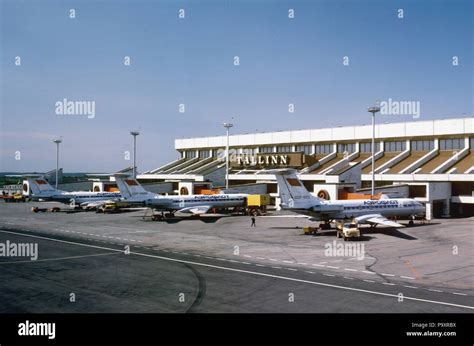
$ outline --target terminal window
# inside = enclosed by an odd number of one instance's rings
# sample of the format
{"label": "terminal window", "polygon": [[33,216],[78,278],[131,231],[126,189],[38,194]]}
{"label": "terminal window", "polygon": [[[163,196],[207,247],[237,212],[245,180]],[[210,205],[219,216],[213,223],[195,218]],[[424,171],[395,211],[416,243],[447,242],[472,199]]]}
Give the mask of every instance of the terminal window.
{"label": "terminal window", "polygon": [[292,146],[278,146],[277,148],[277,152],[284,153],[292,152]]}
{"label": "terminal window", "polygon": [[464,147],[462,138],[456,138],[452,139],[444,139],[440,140],[439,145],[439,149],[442,150],[447,150],[460,149]]}
{"label": "terminal window", "polygon": [[329,154],[333,152],[333,145],[331,144],[317,144],[315,148],[315,153],[318,154]]}
{"label": "terminal window", "polygon": [[210,157],[211,153],[210,155],[210,150],[199,150],[199,157],[202,158],[206,158]]}
{"label": "terminal window", "polygon": [[313,150],[312,145],[298,145],[300,146],[296,146],[296,152],[302,152],[307,155],[311,155],[313,152]]}
{"label": "terminal window", "polygon": [[343,152],[353,153],[355,150],[355,144],[353,143],[348,143],[346,144],[338,144],[338,153],[345,153]]}
{"label": "terminal window", "polygon": [[256,148],[243,148],[239,149],[239,154],[247,155],[251,155],[256,154],[257,150]]}
{"label": "terminal window", "polygon": [[[360,152],[365,153],[371,153],[371,142],[367,142],[363,143],[360,143]],[[378,152],[380,149],[380,142],[375,142],[375,152]]]}
{"label": "terminal window", "polygon": [[186,151],[185,154],[185,158],[195,158],[196,156],[196,151]]}
{"label": "terminal window", "polygon": [[434,142],[431,140],[417,140],[411,142],[411,150],[414,151],[430,151],[434,149]]}
{"label": "terminal window", "polygon": [[274,148],[271,146],[268,146],[264,147],[260,147],[259,149],[259,153],[272,153],[274,152]]}
{"label": "terminal window", "polygon": [[385,151],[388,152],[397,152],[406,150],[406,142],[404,141],[393,141],[391,142],[386,142],[384,148]]}

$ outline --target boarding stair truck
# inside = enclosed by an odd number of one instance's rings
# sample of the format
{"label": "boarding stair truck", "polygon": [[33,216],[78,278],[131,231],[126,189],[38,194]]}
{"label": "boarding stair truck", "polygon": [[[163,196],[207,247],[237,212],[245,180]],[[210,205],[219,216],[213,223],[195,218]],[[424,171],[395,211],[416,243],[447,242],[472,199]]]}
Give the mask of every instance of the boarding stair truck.
{"label": "boarding stair truck", "polygon": [[349,222],[346,220],[337,220],[336,223],[336,235],[337,239],[343,237],[344,241],[356,239],[360,239],[362,237],[362,233],[359,228],[359,225],[354,221]]}

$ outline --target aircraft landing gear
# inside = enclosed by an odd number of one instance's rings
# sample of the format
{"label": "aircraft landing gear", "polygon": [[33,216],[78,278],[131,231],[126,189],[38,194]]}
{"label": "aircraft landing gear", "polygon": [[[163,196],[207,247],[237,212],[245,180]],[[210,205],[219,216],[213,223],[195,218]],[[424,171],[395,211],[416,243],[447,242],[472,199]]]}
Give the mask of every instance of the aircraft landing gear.
{"label": "aircraft landing gear", "polygon": [[330,230],[331,228],[330,222],[323,222],[325,223],[321,223],[319,226],[321,230]]}

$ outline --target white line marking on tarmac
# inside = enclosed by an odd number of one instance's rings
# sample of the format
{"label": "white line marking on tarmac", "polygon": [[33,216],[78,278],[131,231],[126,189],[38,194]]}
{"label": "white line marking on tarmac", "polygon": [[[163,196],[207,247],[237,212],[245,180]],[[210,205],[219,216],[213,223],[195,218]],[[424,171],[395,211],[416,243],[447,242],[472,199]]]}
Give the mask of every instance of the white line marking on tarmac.
{"label": "white line marking on tarmac", "polygon": [[444,291],[433,289],[427,289],[430,291],[435,292],[441,293]]}
{"label": "white line marking on tarmac", "polygon": [[23,263],[30,263],[45,262],[50,261],[65,260],[83,258],[100,256],[113,255],[117,255],[120,253],[114,253],[108,252],[106,253],[95,254],[89,255],[84,255],[72,256],[56,258],[43,259],[31,260],[16,261],[0,262],[0,265],[10,264]]}
{"label": "white line marking on tarmac", "polygon": [[405,285],[403,287],[415,289],[418,289],[418,287]]}
{"label": "white line marking on tarmac", "polygon": [[312,264],[313,266],[324,267],[324,265],[316,264]]}
{"label": "white line marking on tarmac", "polygon": [[328,274],[322,274],[325,276],[333,277],[336,275]]}
{"label": "white line marking on tarmac", "polygon": [[401,278],[410,279],[414,280],[416,278],[412,277],[404,276],[400,276]]}
{"label": "white line marking on tarmac", "polygon": [[467,294],[455,292],[452,292],[452,294],[456,295],[467,296]]}
{"label": "white line marking on tarmac", "polygon": [[347,277],[342,277],[349,280],[355,280],[353,278]]}
{"label": "white line marking on tarmac", "polygon": [[384,273],[381,273],[381,275],[390,277],[394,277],[396,275]]}
{"label": "white line marking on tarmac", "polygon": [[339,269],[339,267],[333,266],[325,266],[328,268],[335,269]]}
{"label": "white line marking on tarmac", "polygon": [[[208,264],[185,260],[175,259],[167,257],[137,252],[130,252],[130,254],[173,262],[184,263],[211,268],[236,272],[253,275],[275,278],[290,281],[309,284],[319,286],[335,288],[352,291],[388,297],[398,298],[398,294],[393,294],[344,286],[320,282],[294,278],[253,271],[239,269]],[[5,233],[14,234],[20,236],[29,237],[80,246],[119,252],[124,252],[121,250],[100,246],[56,239],[34,235],[27,234],[8,231],[0,230],[1,233]],[[474,310],[474,306],[463,305],[425,299],[405,296],[404,299],[428,303],[451,306]],[[328,276],[331,274],[322,274]]]}
{"label": "white line marking on tarmac", "polygon": [[357,272],[357,270],[355,269],[348,268],[344,268],[344,270],[348,271]]}
{"label": "white line marking on tarmac", "polygon": [[295,263],[293,261],[283,260],[284,263],[290,263],[288,264]]}
{"label": "white line marking on tarmac", "polygon": [[308,264],[303,262],[299,262],[297,264],[302,265],[306,265]]}
{"label": "white line marking on tarmac", "polygon": [[383,282],[382,284],[392,286],[396,285],[392,283],[387,283]]}
{"label": "white line marking on tarmac", "polygon": [[263,267],[265,267],[265,265],[260,264],[256,264],[256,266]]}
{"label": "white line marking on tarmac", "polygon": [[362,280],[366,282],[374,283],[376,281],[368,280]]}
{"label": "white line marking on tarmac", "polygon": [[307,273],[314,274],[314,272],[310,271],[304,271]]}
{"label": "white line marking on tarmac", "polygon": [[291,268],[286,268],[287,270],[292,271],[299,271],[297,269]]}
{"label": "white line marking on tarmac", "polygon": [[363,273],[375,275],[376,273],[364,270],[363,272],[362,270]]}
{"label": "white line marking on tarmac", "polygon": [[256,257],[256,259],[263,260],[265,260],[265,258],[261,257]]}

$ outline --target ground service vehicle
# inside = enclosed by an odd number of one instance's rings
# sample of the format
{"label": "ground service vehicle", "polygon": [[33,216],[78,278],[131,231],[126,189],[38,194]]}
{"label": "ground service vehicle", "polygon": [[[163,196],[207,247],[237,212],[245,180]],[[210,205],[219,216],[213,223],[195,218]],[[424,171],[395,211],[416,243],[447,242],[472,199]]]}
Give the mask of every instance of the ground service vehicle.
{"label": "ground service vehicle", "polygon": [[261,215],[266,213],[266,208],[270,203],[270,196],[267,194],[256,194],[254,195],[248,195],[247,200],[247,207],[249,215]]}
{"label": "ground service vehicle", "polygon": [[349,239],[360,238],[362,234],[359,228],[357,223],[352,222],[336,221],[336,237],[338,238],[342,237],[346,242]]}

